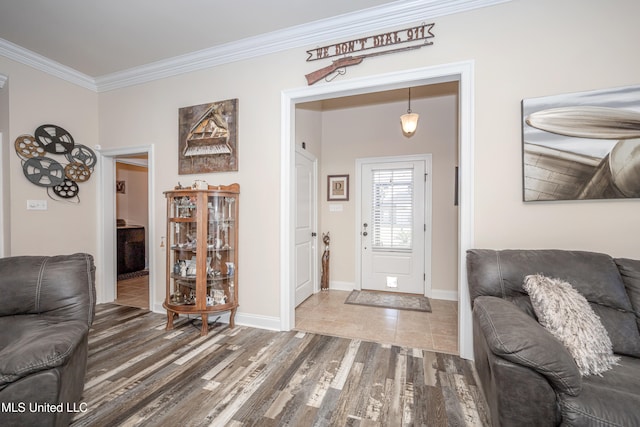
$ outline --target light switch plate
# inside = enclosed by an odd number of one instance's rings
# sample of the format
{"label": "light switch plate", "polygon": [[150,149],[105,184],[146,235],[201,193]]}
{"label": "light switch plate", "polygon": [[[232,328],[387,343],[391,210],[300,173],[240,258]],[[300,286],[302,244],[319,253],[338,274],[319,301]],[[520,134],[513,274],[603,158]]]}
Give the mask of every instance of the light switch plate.
{"label": "light switch plate", "polygon": [[45,200],[27,200],[27,210],[47,210],[47,201]]}

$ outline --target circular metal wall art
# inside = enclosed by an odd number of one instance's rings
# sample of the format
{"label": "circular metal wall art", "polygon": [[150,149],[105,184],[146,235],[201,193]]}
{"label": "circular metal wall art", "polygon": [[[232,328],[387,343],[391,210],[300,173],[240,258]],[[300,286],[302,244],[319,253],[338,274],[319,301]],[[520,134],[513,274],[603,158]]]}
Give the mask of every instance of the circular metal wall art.
{"label": "circular metal wall art", "polygon": [[27,179],[34,184],[43,187],[49,187],[61,184],[63,183],[65,175],[64,169],[61,164],[54,160],[46,157],[33,157],[24,162],[23,167],[23,171]]}
{"label": "circular metal wall art", "polygon": [[69,162],[74,163],[81,163],[87,166],[91,171],[97,162],[97,157],[93,150],[86,146],[81,144],[76,144],[71,151],[65,154],[65,156]]}
{"label": "circular metal wall art", "polygon": [[45,155],[45,151],[43,147],[37,142],[33,136],[25,134],[26,135],[21,135],[16,139],[14,145],[17,155],[23,159],[26,159],[34,157],[41,157]]}
{"label": "circular metal wall art", "polygon": [[[79,183],[89,180],[97,162],[97,157],[94,151],[85,145],[75,144],[72,135],[60,126],[49,124],[38,126],[33,136],[28,134],[20,135],[15,142],[15,151],[22,161],[23,172],[26,178],[32,183],[38,186],[46,187],[48,196],[54,200],[78,198],[74,203],[79,203]],[[63,155],[68,162],[66,165],[46,156],[48,154]],[[53,195],[59,197],[54,199]]]}
{"label": "circular metal wall art", "polygon": [[65,179],[62,184],[57,185],[53,187],[53,192],[58,196],[65,199],[72,198],[78,195],[79,191],[79,187],[76,182],[69,179]]}
{"label": "circular metal wall art", "polygon": [[91,174],[91,170],[85,165],[81,163],[69,163],[64,169],[66,177],[71,180],[79,182],[85,182],[90,178]]}
{"label": "circular metal wall art", "polygon": [[38,127],[35,132],[35,138],[44,148],[48,153],[57,154],[64,154],[70,152],[74,146],[74,141],[70,133],[61,127],[56,125],[46,124]]}

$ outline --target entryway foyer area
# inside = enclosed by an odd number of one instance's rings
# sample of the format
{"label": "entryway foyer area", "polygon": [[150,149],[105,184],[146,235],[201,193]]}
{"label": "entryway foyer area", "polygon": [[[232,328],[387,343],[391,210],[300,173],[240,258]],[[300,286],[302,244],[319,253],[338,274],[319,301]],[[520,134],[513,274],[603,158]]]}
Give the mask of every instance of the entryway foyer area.
{"label": "entryway foyer area", "polygon": [[[458,354],[458,308],[457,297],[458,275],[458,209],[456,203],[456,167],[458,163],[458,82],[448,82],[412,88],[413,109],[421,114],[421,121],[415,135],[409,139],[402,135],[398,117],[406,111],[406,89],[379,92],[344,98],[297,104],[295,112],[295,137],[296,153],[304,141],[304,149],[318,158],[318,213],[315,244],[319,259],[324,248],[321,236],[328,231],[331,236],[330,291],[317,293],[305,300],[295,311],[295,329],[421,348]],[[428,201],[431,225],[413,224],[415,231],[429,228],[428,241],[429,250],[422,257],[429,260],[418,275],[425,278],[425,285],[405,292],[424,293],[434,301],[432,313],[419,313],[400,310],[346,306],[347,289],[366,289],[363,268],[362,254],[368,252],[371,242],[363,241],[363,229],[371,234],[374,223],[362,220],[360,197],[364,186],[357,182],[359,159],[371,159],[425,156],[433,156],[433,167],[429,170],[428,181],[433,181],[432,194]],[[328,176],[346,176],[349,180],[348,197],[341,200],[329,200]],[[404,265],[414,264],[408,258]],[[393,252],[405,248],[390,248]]]}
{"label": "entryway foyer area", "polygon": [[430,299],[432,312],[423,312],[352,305],[344,305],[350,291],[330,290],[318,293],[309,298],[296,308],[296,330],[353,339],[357,339],[451,354],[458,354],[458,302]]}

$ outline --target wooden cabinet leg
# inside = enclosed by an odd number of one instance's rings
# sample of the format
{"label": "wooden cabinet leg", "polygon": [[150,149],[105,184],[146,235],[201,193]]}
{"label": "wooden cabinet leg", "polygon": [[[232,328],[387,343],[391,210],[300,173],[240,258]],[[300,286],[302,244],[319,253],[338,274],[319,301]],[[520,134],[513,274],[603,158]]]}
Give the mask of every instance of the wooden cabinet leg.
{"label": "wooden cabinet leg", "polygon": [[236,309],[232,309],[230,313],[229,327],[231,328],[235,327],[235,317]]}
{"label": "wooden cabinet leg", "polygon": [[208,333],[208,316],[206,313],[202,313],[204,314],[201,314],[202,325],[201,330],[201,336],[206,336]]}
{"label": "wooden cabinet leg", "polygon": [[168,310],[167,311],[167,321],[166,330],[168,331],[173,329],[173,321],[174,317],[177,317],[177,314]]}

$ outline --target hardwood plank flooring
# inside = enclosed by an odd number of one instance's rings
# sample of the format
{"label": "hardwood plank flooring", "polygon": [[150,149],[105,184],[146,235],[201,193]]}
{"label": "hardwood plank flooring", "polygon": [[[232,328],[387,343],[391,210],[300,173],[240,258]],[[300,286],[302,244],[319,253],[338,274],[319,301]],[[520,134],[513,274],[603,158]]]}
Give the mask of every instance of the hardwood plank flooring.
{"label": "hardwood plank flooring", "polygon": [[173,331],[165,331],[166,316],[142,309],[102,303],[96,307],[96,316],[89,338],[88,370],[83,398],[87,411],[75,415],[72,426],[423,426],[489,426],[485,408],[472,363],[453,355],[406,347],[297,331],[277,332],[239,326],[231,329],[225,324],[215,324],[206,337],[200,337],[198,319],[178,318]]}
{"label": "hardwood plank flooring", "polygon": [[148,309],[149,307],[149,276],[146,275],[117,281],[116,296],[115,303],[123,305]]}

